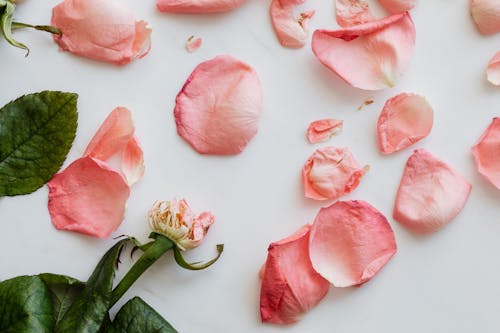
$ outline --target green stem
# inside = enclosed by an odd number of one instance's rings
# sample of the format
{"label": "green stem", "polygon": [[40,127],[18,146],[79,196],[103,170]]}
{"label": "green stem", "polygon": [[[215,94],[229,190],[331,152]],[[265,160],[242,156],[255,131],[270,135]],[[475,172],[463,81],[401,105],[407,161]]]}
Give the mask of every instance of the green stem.
{"label": "green stem", "polygon": [[151,244],[137,261],[131,268],[112,292],[110,308],[125,294],[125,293],[138,278],[157,260],[166,252],[174,247],[175,245],[171,240],[161,235],[157,235],[156,239]]}
{"label": "green stem", "polygon": [[30,28],[41,31],[45,31],[54,34],[61,36],[62,34],[61,30],[59,28],[49,25],[33,25],[20,22],[12,22],[12,30],[20,29],[25,28]]}

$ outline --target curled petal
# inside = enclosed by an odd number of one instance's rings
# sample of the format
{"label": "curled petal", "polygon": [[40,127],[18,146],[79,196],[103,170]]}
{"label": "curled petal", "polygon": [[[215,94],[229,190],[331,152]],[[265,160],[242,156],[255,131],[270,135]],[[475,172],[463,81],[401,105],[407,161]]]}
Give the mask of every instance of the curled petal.
{"label": "curled petal", "polygon": [[335,4],[336,18],[338,24],[342,27],[348,27],[364,23],[371,21],[375,19],[371,13],[369,7],[368,3],[364,0],[336,0]]}
{"label": "curled petal", "polygon": [[394,86],[396,80],[403,72],[409,63],[415,42],[415,27],[408,13],[393,15],[383,19],[336,31],[316,30],[313,35],[312,48],[315,55],[323,65],[335,73],[347,83],[358,88],[368,90],[377,90]]}
{"label": "curled petal", "polygon": [[339,201],[328,207],[321,209],[312,225],[309,243],[311,261],[315,270],[337,287],[348,287],[363,284],[372,278],[392,257],[396,252],[397,248],[393,231],[387,220],[379,211],[369,204],[363,201]]}
{"label": "curled petal", "polygon": [[394,219],[417,233],[427,233],[436,231],[448,223],[459,214],[468,199],[472,186],[455,170],[423,149],[417,149],[408,160],[397,193],[393,215]]}
{"label": "curled petal", "polygon": [[247,145],[257,132],[258,122],[262,107],[262,93],[260,83],[257,74],[250,66],[230,56],[222,55],[198,65],[192,73],[177,96],[174,113],[178,134],[188,142],[197,151],[202,154],[231,155],[240,153]]}
{"label": "curled petal", "polygon": [[150,48],[150,38],[151,30],[145,21],[136,21],[132,11],[117,0],[65,0],[53,8],[52,25],[62,30],[62,36],[54,35],[54,39],[62,50],[68,51],[76,55],[96,60],[122,65],[126,64],[137,58],[145,56]]}
{"label": "curled petal", "polygon": [[213,214],[209,212],[203,212],[198,216],[193,219],[191,224],[186,238],[179,241],[179,245],[183,248],[188,249],[193,248],[199,246],[204,239],[210,227],[214,223],[215,219]]}
{"label": "curled petal", "polygon": [[315,151],[306,162],[302,170],[302,180],[306,197],[317,200],[333,200],[351,192],[358,186],[361,179],[368,170],[368,166],[361,168],[359,164],[348,148],[325,147]]}
{"label": "curled petal", "polygon": [[475,159],[476,165],[479,172],[482,175],[498,189],[500,189],[500,118],[495,117],[492,121],[488,128],[482,135],[476,144],[472,148],[472,152]]}
{"label": "curled petal", "polygon": [[193,36],[192,36],[187,40],[186,45],[186,50],[190,53],[194,52],[199,49],[202,44],[202,38],[196,38]]}
{"label": "curled petal", "polygon": [[380,151],[385,154],[389,154],[405,148],[426,137],[431,131],[433,124],[433,110],[425,98],[415,94],[409,94],[403,93],[392,98],[387,101],[378,119],[377,128]]}
{"label": "curled petal", "polygon": [[297,322],[302,316],[306,312],[319,303],[327,293],[329,288],[329,282],[320,276],[312,267],[309,255],[309,242],[310,226],[306,225],[292,235],[280,241],[273,243],[269,246],[267,259],[262,271],[262,281],[260,297],[260,308],[261,318],[263,322],[279,324],[291,324]]}
{"label": "curled petal", "polygon": [[144,164],[144,158],[142,149],[136,136],[134,136],[127,144],[124,149],[122,155],[122,159],[121,168],[129,186],[131,186],[141,179],[144,174],[145,167]]}
{"label": "curled petal", "polygon": [[472,17],[481,34],[488,35],[494,34],[500,32],[500,2],[497,0],[470,0],[470,9]]}
{"label": "curled petal", "polygon": [[416,3],[416,0],[379,0],[380,4],[384,7],[391,13],[402,13],[410,10],[415,7]]}
{"label": "curled petal", "polygon": [[500,51],[495,54],[495,55],[490,61],[488,64],[487,71],[487,77],[488,81],[494,85],[499,86],[500,84]]}
{"label": "curled petal", "polygon": [[276,34],[281,45],[292,48],[300,48],[304,46],[306,42],[309,33],[308,24],[309,19],[312,18],[315,12],[311,11],[305,12],[296,17],[294,13],[294,7],[304,2],[305,1],[287,0],[272,0],[270,7],[270,11],[271,21]]}
{"label": "curled petal", "polygon": [[156,2],[158,10],[162,12],[195,14],[200,13],[210,13],[225,12],[230,11],[237,8],[243,4],[246,0],[157,0]]}
{"label": "curled petal", "polygon": [[324,119],[320,120],[314,121],[309,125],[307,132],[307,138],[310,143],[316,143],[328,140],[330,138],[337,133],[342,130],[343,126],[343,121],[334,119]]}
{"label": "curled petal", "polygon": [[110,167],[105,163],[90,157],[83,157],[76,160],[62,172],[55,175],[49,183],[49,201],[48,206],[53,225],[58,229],[78,232],[101,238],[106,238],[117,229],[124,217],[125,205],[130,193],[129,187],[121,174]]}

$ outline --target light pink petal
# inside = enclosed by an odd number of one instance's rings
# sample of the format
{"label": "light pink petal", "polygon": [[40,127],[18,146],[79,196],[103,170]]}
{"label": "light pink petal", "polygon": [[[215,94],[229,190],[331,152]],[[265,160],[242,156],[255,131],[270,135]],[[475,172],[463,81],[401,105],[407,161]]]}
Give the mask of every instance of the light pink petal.
{"label": "light pink petal", "polygon": [[485,35],[489,35],[494,34],[500,32],[500,2],[497,0],[470,0],[470,9],[472,17],[478,28],[481,33]]}
{"label": "light pink petal", "polygon": [[122,155],[121,167],[122,171],[125,176],[128,185],[131,186],[141,179],[144,174],[145,169],[143,151],[139,143],[138,139],[134,136],[127,144],[124,149]]}
{"label": "light pink petal", "polygon": [[243,4],[246,0],[156,0],[158,10],[162,12],[195,14],[225,12],[233,10],[237,8]]}
{"label": "light pink petal", "polygon": [[302,180],[306,197],[317,200],[333,200],[351,192],[357,187],[363,176],[368,170],[369,166],[361,167],[348,148],[325,147],[315,151],[306,162],[302,170]]}
{"label": "light pink petal", "polygon": [[480,174],[484,176],[489,181],[498,189],[500,189],[500,118],[495,117],[492,121],[488,128],[482,135],[476,144],[472,148],[472,152],[474,156],[477,168]]}
{"label": "light pink petal", "polygon": [[425,98],[415,94],[402,93],[388,100],[385,105],[378,119],[377,127],[379,147],[380,151],[384,154],[390,154],[403,149],[417,142],[429,134],[433,125],[433,110]]}
{"label": "light pink petal", "polygon": [[364,0],[336,0],[335,4],[336,18],[338,24],[342,27],[348,27],[364,23],[371,21],[375,19],[371,13],[369,7],[368,3]]}
{"label": "light pink petal", "polygon": [[312,267],[309,255],[309,240],[310,226],[306,225],[292,235],[278,242],[272,243],[269,247],[267,260],[262,270],[262,281],[260,297],[260,308],[261,318],[263,322],[279,324],[291,324],[299,321],[303,314],[319,303],[327,293],[330,285],[328,281],[322,278]]}
{"label": "light pink petal", "polygon": [[436,231],[448,223],[459,214],[468,199],[472,186],[455,170],[423,149],[417,149],[408,160],[401,181],[396,198],[393,215],[394,219],[417,233],[427,233]]}
{"label": "light pink petal", "polygon": [[53,8],[52,25],[62,30],[62,36],[53,35],[55,40],[62,50],[68,51],[76,55],[100,61],[108,62],[120,65],[124,65],[137,58],[143,57],[149,51],[151,30],[144,21],[136,21],[132,10],[125,6],[121,0],[65,0]]}
{"label": "light pink petal", "polygon": [[202,38],[194,38],[194,36],[192,36],[187,40],[186,45],[186,50],[191,53],[194,52],[199,49],[202,44]]}
{"label": "light pink petal", "polygon": [[495,54],[495,55],[490,61],[487,68],[487,77],[488,81],[494,85],[499,86],[500,84],[500,51]]}
{"label": "light pink petal", "polygon": [[324,119],[320,120],[314,121],[309,125],[307,132],[307,138],[310,143],[316,143],[328,140],[330,138],[337,133],[342,130],[343,126],[343,121],[334,119]]}
{"label": "light pink petal", "polygon": [[336,31],[316,30],[313,35],[312,48],[315,55],[323,65],[335,73],[347,83],[355,87],[367,90],[377,90],[394,86],[396,80],[404,71],[410,60],[415,42],[415,29],[412,19],[408,13],[394,15],[383,19]]}
{"label": "light pink petal", "polygon": [[302,12],[297,18],[294,12],[294,7],[303,3],[305,0],[271,0],[270,11],[271,21],[276,34],[281,45],[292,48],[300,48],[304,46],[309,35],[308,23],[309,19],[313,17],[315,11]]}
{"label": "light pink petal", "polygon": [[100,160],[105,161],[115,154],[124,149],[129,142],[133,138],[134,130],[134,125],[132,120],[130,111],[123,107],[117,107],[106,118],[88,145],[84,153],[84,156],[90,156]]}
{"label": "light pink petal", "polygon": [[176,104],[174,112],[178,134],[188,142],[197,151],[202,154],[231,155],[240,153],[247,145],[257,132],[259,116],[262,109],[262,92],[260,82],[255,70],[248,65],[230,56],[222,55],[199,64],[191,74],[176,98]]}
{"label": "light pink petal", "polygon": [[126,202],[129,196],[129,187],[120,173],[111,168],[105,163],[90,157],[83,157],[75,161],[62,172],[55,175],[49,183],[49,199],[48,206],[53,225],[58,229],[78,232],[101,238],[107,238],[112,232],[116,230],[123,220]]}
{"label": "light pink petal", "polygon": [[348,287],[363,284],[369,280],[390,260],[397,250],[394,234],[387,220],[379,211],[369,204],[363,201],[339,201],[330,206],[321,209],[312,225],[310,239],[310,255],[312,264],[315,270],[337,287]]}
{"label": "light pink petal", "polygon": [[384,7],[390,12],[394,14],[396,13],[400,13],[408,11],[415,7],[417,1],[415,0],[379,0],[380,4]]}

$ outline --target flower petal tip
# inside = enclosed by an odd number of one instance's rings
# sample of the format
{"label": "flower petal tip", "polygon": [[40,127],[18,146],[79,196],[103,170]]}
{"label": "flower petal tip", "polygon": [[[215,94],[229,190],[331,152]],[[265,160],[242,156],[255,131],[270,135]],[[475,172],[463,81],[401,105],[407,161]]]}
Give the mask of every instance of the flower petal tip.
{"label": "flower petal tip", "polygon": [[495,117],[484,133],[482,135],[477,142],[472,148],[472,152],[474,157],[477,169],[480,174],[498,189],[500,190],[500,156],[498,152],[500,152],[500,118]]}
{"label": "flower petal tip", "polygon": [[270,11],[271,21],[275,32],[281,45],[285,47],[294,48],[300,48],[304,46],[307,40],[309,33],[308,22],[314,15],[316,11],[309,11],[302,13],[297,18],[294,12],[294,7],[303,3],[306,0],[271,0]]}
{"label": "flower petal tip", "polygon": [[306,136],[308,141],[313,144],[316,143],[326,141],[336,134],[342,130],[343,126],[343,121],[334,119],[324,119],[311,122],[308,128]]}

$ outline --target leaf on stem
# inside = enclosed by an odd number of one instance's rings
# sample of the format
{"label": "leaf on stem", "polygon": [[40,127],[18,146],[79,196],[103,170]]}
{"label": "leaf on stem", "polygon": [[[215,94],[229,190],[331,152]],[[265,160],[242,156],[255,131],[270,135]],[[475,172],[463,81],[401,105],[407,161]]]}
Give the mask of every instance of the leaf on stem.
{"label": "leaf on stem", "polygon": [[176,245],[174,248],[174,257],[177,264],[182,267],[189,270],[202,270],[209,267],[210,266],[216,262],[220,257],[222,253],[224,248],[224,244],[220,244],[216,245],[217,253],[216,257],[206,262],[200,261],[198,262],[188,263],[183,256],[181,250]]}

